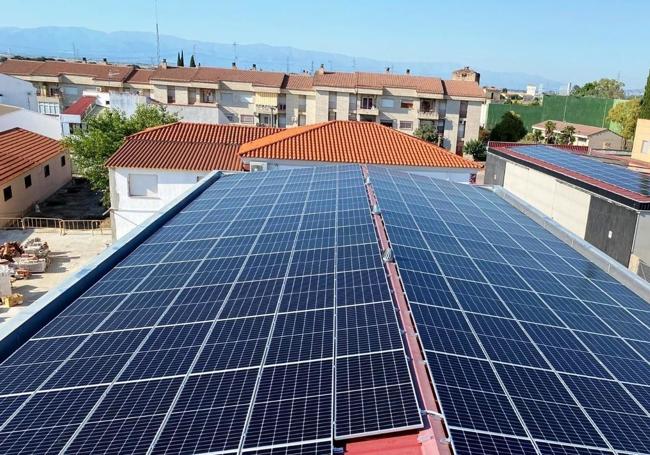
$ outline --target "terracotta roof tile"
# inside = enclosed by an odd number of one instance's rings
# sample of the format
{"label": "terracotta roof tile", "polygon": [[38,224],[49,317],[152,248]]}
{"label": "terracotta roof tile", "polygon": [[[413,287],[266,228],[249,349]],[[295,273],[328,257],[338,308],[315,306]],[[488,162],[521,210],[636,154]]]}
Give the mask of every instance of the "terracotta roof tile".
{"label": "terracotta roof tile", "polygon": [[152,69],[135,69],[127,79],[126,82],[129,83],[133,83],[148,84],[151,76],[155,71]]}
{"label": "terracotta roof tile", "polygon": [[[564,122],[563,121],[549,120],[555,123],[555,131],[559,132],[567,126],[572,125],[575,129],[575,134],[583,136],[590,136],[604,131],[608,131],[608,129],[603,127],[599,127],[574,123]],[[533,125],[534,128],[545,130],[545,125],[546,121]]]}
{"label": "terracotta roof tile", "polygon": [[83,115],[90,107],[94,105],[96,98],[95,96],[82,96],[76,101],[71,105],[63,111],[63,114],[70,115]]}
{"label": "terracotta roof tile", "polygon": [[319,124],[287,129],[281,132],[252,141],[241,146],[240,153],[243,157],[252,158],[369,164],[455,168],[480,168],[481,165],[453,154],[442,148],[406,134],[373,122],[333,121]]}
{"label": "terracotta roof tile", "polygon": [[0,65],[0,73],[15,75],[33,75],[59,77],[61,75],[65,74],[90,77],[97,80],[112,81],[118,81],[123,82],[134,71],[134,67],[130,65],[121,65],[71,62],[14,60],[10,59]]}
{"label": "terracotta roof tile", "polygon": [[285,77],[285,73],[234,69],[202,67],[195,68],[157,68],[149,78],[156,80],[167,81],[198,82],[217,83],[221,81],[240,82],[250,83],[254,85],[280,88],[283,84]]}
{"label": "terracotta roof tile", "polygon": [[238,152],[241,144],[282,130],[278,128],[270,128],[234,125],[222,125],[178,122],[173,124],[151,128],[127,137],[124,143],[106,163],[107,167],[117,167],[180,170],[210,171],[214,170],[235,171],[243,171],[242,162]]}
{"label": "terracotta roof tile", "polygon": [[14,128],[0,133],[0,184],[3,184],[17,177],[38,165],[45,162],[63,152],[63,148],[58,141],[39,134],[18,128]]}
{"label": "terracotta roof tile", "polygon": [[443,80],[442,83],[445,90],[445,94],[449,96],[468,97],[478,97],[483,98],[486,96],[478,83],[471,81],[449,80]]}
{"label": "terracotta roof tile", "polygon": [[283,88],[289,89],[300,90],[311,90],[313,86],[313,78],[311,75],[307,75],[289,74],[285,79],[284,83]]}

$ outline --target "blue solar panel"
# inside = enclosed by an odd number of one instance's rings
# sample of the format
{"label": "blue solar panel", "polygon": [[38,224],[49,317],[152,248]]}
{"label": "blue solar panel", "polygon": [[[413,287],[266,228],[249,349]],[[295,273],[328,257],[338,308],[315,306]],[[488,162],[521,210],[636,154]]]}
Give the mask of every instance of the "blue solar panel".
{"label": "blue solar panel", "polygon": [[398,320],[377,240],[361,171],[357,165],[225,176],[204,191],[0,365],[0,418],[0,453],[157,453],[238,452],[264,454],[331,453],[333,440],[423,427]]}
{"label": "blue solar panel", "polygon": [[599,454],[620,451],[650,454],[649,409],[650,306],[637,296],[488,190],[371,166],[370,181],[380,203],[383,219],[435,388],[456,454],[510,453],[534,453]]}

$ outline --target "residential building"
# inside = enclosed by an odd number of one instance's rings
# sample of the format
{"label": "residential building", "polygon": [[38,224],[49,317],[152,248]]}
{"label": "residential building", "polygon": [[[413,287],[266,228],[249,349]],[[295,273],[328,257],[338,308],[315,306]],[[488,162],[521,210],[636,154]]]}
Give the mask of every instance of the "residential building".
{"label": "residential building", "polygon": [[97,97],[84,95],[63,111],[60,115],[61,128],[64,136],[67,136],[84,127],[86,120],[97,108]]}
{"label": "residential building", "polygon": [[[575,129],[573,145],[583,146],[597,150],[601,149],[606,150],[623,150],[625,147],[625,139],[621,136],[606,128],[580,124],[551,120],[555,125],[554,134],[559,135],[566,127],[571,126]],[[533,125],[531,129],[540,131],[544,138],[546,133],[546,123],[548,120]]]}
{"label": "residential building", "polygon": [[13,106],[32,111],[38,111],[36,92],[32,84],[19,78],[0,73],[0,104]]}
{"label": "residential building", "polygon": [[356,72],[352,73],[326,71],[323,66],[313,74],[289,74],[252,69],[199,67],[193,68],[170,67],[164,62],[157,68],[143,69],[125,65],[114,65],[106,63],[8,60],[0,66],[0,73],[10,74],[31,82],[36,86],[43,113],[54,113],[44,103],[56,103],[56,114],[70,106],[88,89],[116,94],[114,105],[131,109],[135,104],[153,102],[165,105],[173,112],[178,112],[185,120],[206,123],[232,123],[281,127],[293,127],[333,120],[353,120],[377,122],[410,134],[423,124],[433,124],[444,138],[443,146],[460,154],[464,142],[478,137],[481,108],[485,101],[484,94],[478,84],[479,74],[469,69],[459,70],[452,80],[406,74]]}
{"label": "residential building", "polygon": [[69,153],[64,149],[57,140],[19,128],[14,128],[0,133],[0,187],[2,191],[0,198],[0,217],[20,217],[36,203],[45,199],[71,180],[72,176]]}
{"label": "residential building", "polygon": [[634,139],[632,153],[632,159],[644,162],[650,162],[650,120],[646,119],[639,119],[637,122]]}
{"label": "residential building", "polygon": [[246,170],[238,154],[240,144],[281,131],[277,128],[251,127],[232,125],[179,123],[149,129],[127,137],[123,145],[106,163],[109,170],[111,213],[111,223],[114,238],[120,238],[191,187],[208,173],[217,170],[227,173],[240,172]]}
{"label": "residential building", "polygon": [[251,171],[288,169],[338,163],[385,165],[414,173],[462,183],[475,182],[477,172],[482,166],[478,163],[464,159],[442,148],[414,137],[376,123],[345,121],[331,121],[324,123],[293,128],[271,135],[265,136],[241,145],[239,153],[244,163],[249,166]]}
{"label": "residential building", "polygon": [[58,118],[38,113],[40,112],[9,105],[0,104],[0,132],[15,128],[19,128],[46,136],[56,140],[62,137],[61,125]]}
{"label": "residential building", "polygon": [[379,166],[342,165],[226,175],[215,172],[124,239],[112,245],[70,280],[0,326],[0,363],[4,426],[0,433],[1,453],[28,454],[75,453],[80,454],[430,455],[561,455],[648,454],[648,431],[648,304],[650,287],[616,264],[601,261],[570,238],[565,242],[487,188],[454,183]]}
{"label": "residential building", "polygon": [[648,190],[650,186],[650,164],[641,173],[639,166],[632,168],[626,160],[621,161],[622,165],[614,164],[610,156],[594,156],[586,147],[566,146],[528,145],[490,142],[488,150],[485,174],[485,183],[500,186],[544,215],[646,279],[650,280],[650,198]]}
{"label": "residential building", "polygon": [[459,69],[452,72],[452,79],[455,80],[476,82],[478,85],[480,82],[480,73],[479,73],[467,66]]}

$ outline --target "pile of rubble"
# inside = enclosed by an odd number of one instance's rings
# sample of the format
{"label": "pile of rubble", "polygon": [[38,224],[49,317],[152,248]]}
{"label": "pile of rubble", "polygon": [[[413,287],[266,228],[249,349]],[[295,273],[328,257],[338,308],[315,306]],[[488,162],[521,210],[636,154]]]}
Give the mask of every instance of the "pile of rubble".
{"label": "pile of rubble", "polygon": [[0,299],[3,305],[8,307],[20,304],[23,300],[22,295],[12,292],[12,283],[17,280],[28,279],[34,273],[42,273],[46,271],[51,261],[49,257],[50,251],[47,242],[43,242],[40,238],[32,238],[21,245],[17,242],[5,242],[0,249]]}

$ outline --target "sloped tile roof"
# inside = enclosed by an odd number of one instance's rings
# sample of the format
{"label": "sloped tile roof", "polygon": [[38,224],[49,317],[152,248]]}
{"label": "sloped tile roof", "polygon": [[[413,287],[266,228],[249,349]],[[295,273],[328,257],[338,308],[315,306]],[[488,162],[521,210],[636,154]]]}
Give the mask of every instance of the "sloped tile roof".
{"label": "sloped tile roof", "polygon": [[[562,131],[565,127],[569,126],[573,126],[575,129],[575,134],[583,136],[590,136],[604,131],[608,131],[608,129],[603,127],[599,127],[574,123],[564,122],[563,121],[549,120],[555,123],[555,131],[558,132]],[[545,125],[546,121],[533,125],[533,127],[538,129],[545,130]]]}
{"label": "sloped tile roof", "polygon": [[243,164],[238,152],[241,144],[282,130],[278,128],[270,128],[234,125],[222,125],[178,122],[173,124],[151,128],[127,137],[124,143],[106,163],[108,167],[142,168],[153,169],[209,171],[215,170],[234,171],[243,171]]}
{"label": "sloped tile roof", "polygon": [[96,100],[96,96],[82,96],[76,101],[71,105],[63,111],[63,114],[70,115],[83,115],[89,107],[93,106]]}
{"label": "sloped tile roof", "polygon": [[4,184],[37,166],[60,154],[64,150],[58,141],[42,135],[19,128],[14,128],[0,133],[0,184]]}
{"label": "sloped tile roof", "polygon": [[293,128],[243,144],[240,148],[240,153],[243,157],[250,158],[369,164],[454,168],[480,168],[481,165],[453,154],[442,148],[406,134],[373,122],[332,121],[313,125]]}
{"label": "sloped tile roof", "polygon": [[449,80],[443,80],[442,82],[445,94],[449,96],[466,97],[478,97],[483,98],[486,96],[478,83],[471,81]]}
{"label": "sloped tile roof", "polygon": [[91,77],[96,80],[109,81],[116,81],[123,82],[134,71],[134,67],[130,65],[123,65],[50,61],[41,61],[17,60],[9,59],[0,65],[0,73],[27,76],[33,75],[58,77],[64,74]]}

